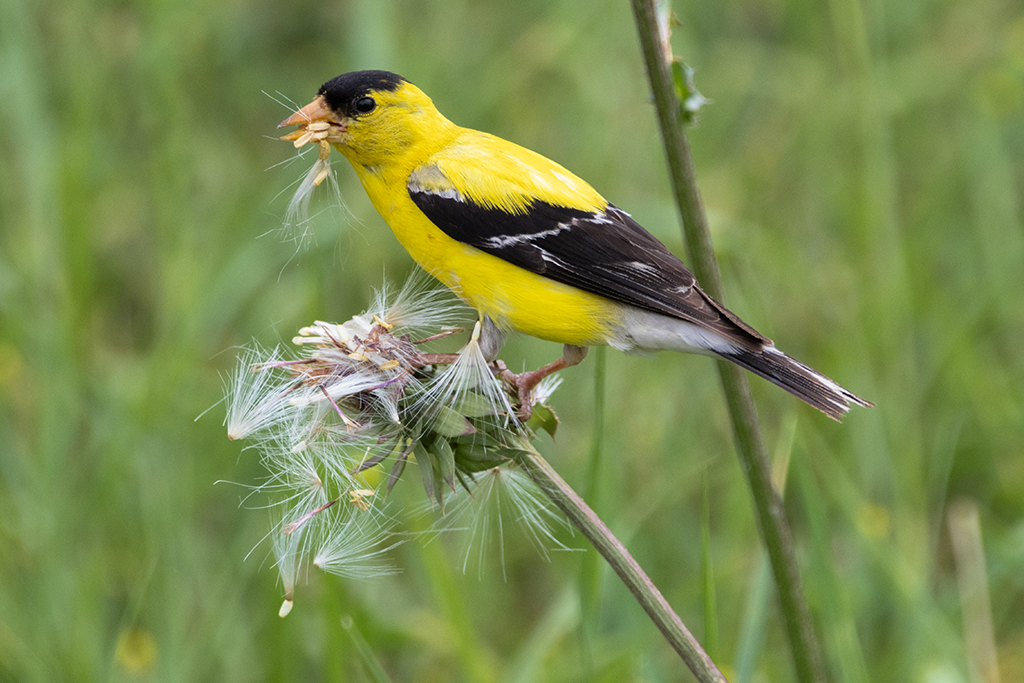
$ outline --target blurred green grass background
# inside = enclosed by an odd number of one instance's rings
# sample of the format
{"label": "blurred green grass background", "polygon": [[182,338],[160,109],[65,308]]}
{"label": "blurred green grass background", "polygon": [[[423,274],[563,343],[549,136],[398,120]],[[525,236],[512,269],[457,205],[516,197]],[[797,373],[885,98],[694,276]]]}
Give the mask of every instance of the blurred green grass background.
{"label": "blurred green grass background", "polygon": [[[313,319],[342,320],[362,310],[384,275],[400,281],[411,265],[340,158],[335,163],[351,218],[329,210],[318,217],[314,245],[301,251],[276,235],[288,198],[278,194],[306,168],[274,166],[294,152],[273,136],[288,111],[263,91],[305,103],[328,77],[363,67],[395,70],[421,86],[453,121],[517,141],[568,165],[682,255],[682,244],[628,2],[302,1],[0,1],[0,665],[0,679],[16,681],[372,680],[355,644],[362,639],[397,681],[675,681],[690,676],[614,576],[587,573],[594,553],[554,553],[548,564],[520,537],[506,538],[505,581],[496,549],[482,570],[464,573],[454,543],[407,544],[393,554],[404,574],[364,583],[311,574],[287,620],[276,617],[281,592],[264,545],[244,559],[268,530],[267,514],[238,507],[243,490],[215,480],[254,483],[262,474],[255,455],[226,440],[217,406],[237,345],[286,339]],[[713,101],[690,134],[731,307],[785,349],[878,404],[836,425],[760,380],[752,380],[766,435],[778,458],[790,457],[787,501],[811,604],[833,681],[982,681],[967,663],[978,620],[962,619],[988,600],[1002,681],[1024,680],[1024,226],[1024,8],[1007,0],[904,2],[676,2],[675,50],[697,69],[697,87]],[[647,359],[606,354],[604,456],[591,499],[698,636],[712,638],[715,658],[733,680],[790,680],[792,669],[712,362],[673,354]],[[553,403],[564,421],[557,442],[542,449],[568,480],[583,489],[595,440],[594,358],[567,372]],[[946,514],[961,498],[978,509],[988,594],[978,594],[954,558]],[[706,635],[700,538],[706,472],[717,628]],[[518,338],[502,354],[509,363],[535,366],[560,352],[555,345]]]}

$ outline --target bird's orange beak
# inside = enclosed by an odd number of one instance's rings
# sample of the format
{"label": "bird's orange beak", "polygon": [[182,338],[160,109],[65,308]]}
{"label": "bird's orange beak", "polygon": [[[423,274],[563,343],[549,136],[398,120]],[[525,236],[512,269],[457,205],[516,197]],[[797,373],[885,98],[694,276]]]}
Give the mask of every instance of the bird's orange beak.
{"label": "bird's orange beak", "polygon": [[[300,109],[279,124],[278,128],[286,127],[292,125],[300,125],[297,129],[281,137],[282,140],[297,141],[314,129],[318,131],[325,131],[330,130],[333,134],[328,137],[334,137],[345,131],[344,123],[327,105],[323,97],[319,96],[310,103]],[[316,124],[310,128],[311,124]]]}

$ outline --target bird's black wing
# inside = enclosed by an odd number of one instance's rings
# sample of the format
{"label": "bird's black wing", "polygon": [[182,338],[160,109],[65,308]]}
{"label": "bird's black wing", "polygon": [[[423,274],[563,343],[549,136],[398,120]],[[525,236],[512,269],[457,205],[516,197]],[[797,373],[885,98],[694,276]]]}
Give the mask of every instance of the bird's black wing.
{"label": "bird's black wing", "polygon": [[616,301],[697,324],[753,350],[771,342],[701,290],[694,276],[677,257],[626,213],[610,203],[603,212],[591,212],[535,201],[521,214],[475,203],[456,191],[428,189],[411,180],[407,188],[413,201],[432,223],[450,237],[534,273]]}

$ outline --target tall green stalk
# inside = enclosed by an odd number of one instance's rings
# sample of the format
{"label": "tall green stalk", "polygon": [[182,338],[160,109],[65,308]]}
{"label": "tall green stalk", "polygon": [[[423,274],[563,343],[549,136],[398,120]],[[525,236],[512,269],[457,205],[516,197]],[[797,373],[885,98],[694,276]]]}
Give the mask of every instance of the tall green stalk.
{"label": "tall green stalk", "polygon": [[[809,609],[801,587],[793,543],[781,498],[771,482],[771,469],[745,372],[733,363],[718,361],[718,367],[731,419],[743,471],[747,474],[761,531],[773,570],[787,629],[798,680],[804,683],[825,680],[821,651],[815,636]],[[724,302],[722,284],[698,187],[690,148],[680,121],[680,104],[674,88],[670,52],[666,50],[667,36],[663,37],[658,25],[654,0],[631,0],[648,75],[656,106],[676,200],[682,221],[683,232],[693,269],[703,288],[716,299]]]}

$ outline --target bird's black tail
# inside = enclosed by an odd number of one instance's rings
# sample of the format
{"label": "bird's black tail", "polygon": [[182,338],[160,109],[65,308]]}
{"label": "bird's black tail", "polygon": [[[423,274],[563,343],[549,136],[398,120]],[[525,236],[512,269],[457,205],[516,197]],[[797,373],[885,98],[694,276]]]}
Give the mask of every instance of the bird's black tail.
{"label": "bird's black tail", "polygon": [[766,346],[759,352],[740,350],[734,353],[724,353],[718,352],[720,356],[764,378],[789,392],[839,422],[852,404],[867,407],[874,405],[850,392],[829,378],[783,353],[772,346]]}

